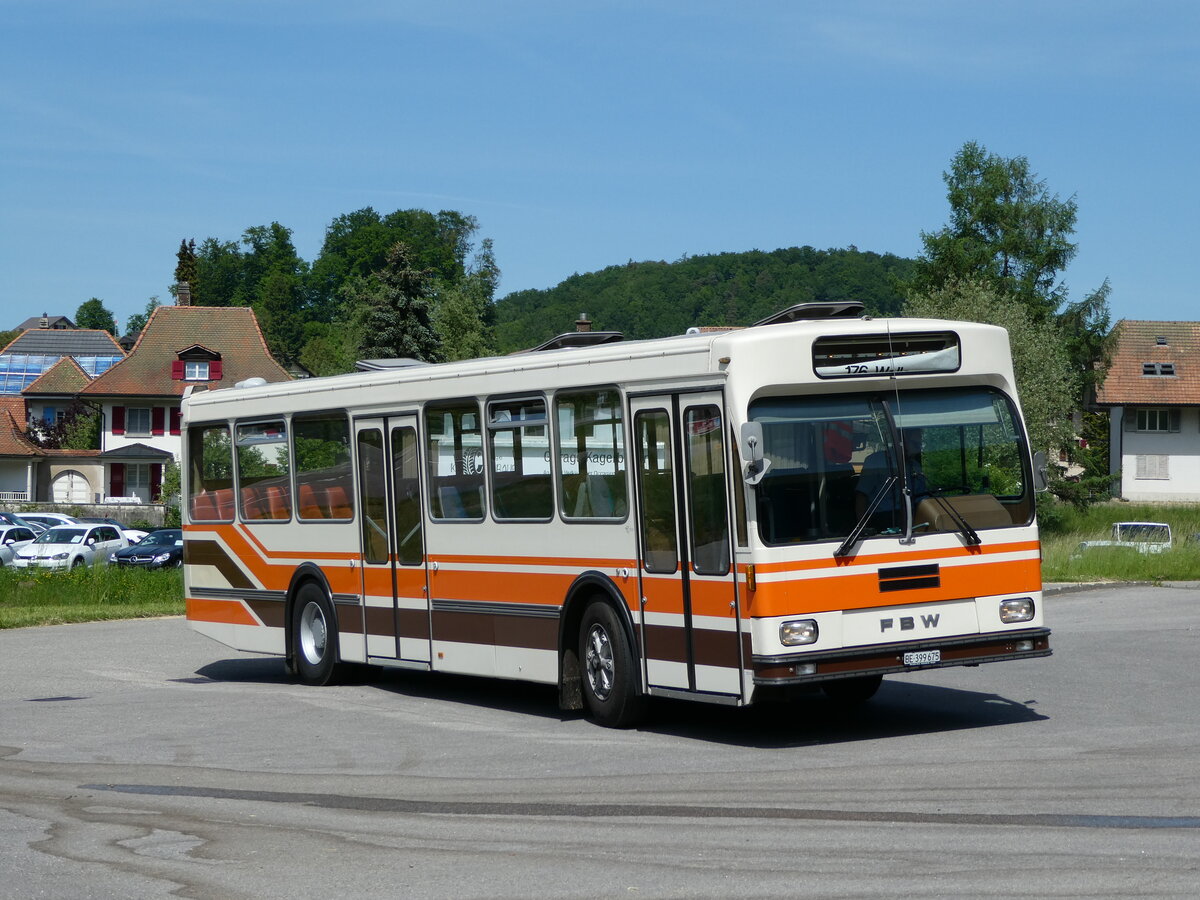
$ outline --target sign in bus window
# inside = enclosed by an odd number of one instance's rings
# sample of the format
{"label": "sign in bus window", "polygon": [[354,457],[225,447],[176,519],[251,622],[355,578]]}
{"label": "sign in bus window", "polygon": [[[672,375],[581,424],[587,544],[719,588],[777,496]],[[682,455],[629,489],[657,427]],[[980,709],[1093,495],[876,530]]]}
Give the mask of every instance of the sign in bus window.
{"label": "sign in bus window", "polygon": [[559,495],[563,519],[599,519],[624,520],[628,511],[622,399],[614,387],[575,392],[561,392],[555,398],[557,425],[555,451],[559,464]]}
{"label": "sign in bus window", "polygon": [[729,571],[730,557],[726,479],[721,411],[715,404],[688,408],[685,413],[685,425],[693,568],[698,575],[725,575]]}
{"label": "sign in bus window", "polygon": [[473,401],[442,405],[431,405],[425,410],[430,513],[434,519],[479,521],[484,515],[484,487],[485,477],[482,439],[477,405]]}
{"label": "sign in bus window", "polygon": [[492,402],[488,408],[489,440],[492,464],[492,502],[496,519],[545,521],[552,516],[554,503],[547,431],[546,403],[542,398]]}
{"label": "sign in bus window", "polygon": [[250,520],[274,520],[289,519],[291,515],[291,492],[289,470],[289,453],[286,424],[282,421],[237,425],[236,451],[239,495],[242,518]]}
{"label": "sign in bus window", "polygon": [[350,466],[349,424],[345,413],[325,413],[308,416],[298,416],[293,419],[293,432],[298,518],[302,520],[319,520],[348,517],[350,510],[348,500],[352,493],[352,480]]}
{"label": "sign in bus window", "polygon": [[641,526],[645,568],[647,572],[669,574],[677,571],[678,551],[675,505],[675,487],[672,473],[670,419],[665,409],[638,413],[635,419],[638,453],[638,478],[641,502]]}
{"label": "sign in bus window", "polygon": [[227,425],[192,426],[188,431],[188,448],[189,464],[188,479],[189,513],[192,521],[232,521],[234,513],[233,460],[232,442]]}

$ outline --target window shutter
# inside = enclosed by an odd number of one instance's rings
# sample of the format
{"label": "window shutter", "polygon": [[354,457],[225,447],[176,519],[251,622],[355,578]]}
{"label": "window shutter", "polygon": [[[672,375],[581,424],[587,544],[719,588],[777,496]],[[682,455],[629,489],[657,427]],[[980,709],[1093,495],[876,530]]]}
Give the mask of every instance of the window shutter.
{"label": "window shutter", "polygon": [[155,436],[160,436],[164,434],[165,408],[156,406],[151,408],[151,433]]}
{"label": "window shutter", "polygon": [[120,497],[125,495],[125,464],[121,463],[112,463],[110,467],[110,496]]}
{"label": "window shutter", "polygon": [[115,435],[123,435],[125,432],[125,416],[126,410],[124,406],[114,406],[112,413],[112,433]]}
{"label": "window shutter", "polygon": [[177,407],[170,408],[170,435],[181,435],[181,408]]}
{"label": "window shutter", "polygon": [[209,363],[209,381],[216,381],[222,378],[222,360],[214,360]]}
{"label": "window shutter", "polygon": [[161,496],[163,464],[159,463],[155,463],[150,465],[150,496],[151,502],[158,502]]}
{"label": "window shutter", "polygon": [[185,363],[181,360],[172,361],[171,368],[171,376],[173,380],[184,380],[185,376]]}
{"label": "window shutter", "polygon": [[1181,432],[1181,410],[1177,408],[1170,410],[1170,424],[1169,431],[1173,433]]}

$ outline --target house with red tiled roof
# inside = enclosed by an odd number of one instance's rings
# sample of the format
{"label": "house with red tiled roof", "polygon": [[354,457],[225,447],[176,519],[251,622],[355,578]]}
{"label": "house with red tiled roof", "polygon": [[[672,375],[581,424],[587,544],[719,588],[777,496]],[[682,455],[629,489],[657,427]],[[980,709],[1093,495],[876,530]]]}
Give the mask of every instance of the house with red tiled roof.
{"label": "house with red tiled roof", "polygon": [[23,501],[35,497],[39,465],[46,453],[29,439],[24,429],[24,400],[19,397],[0,397],[0,500]]}
{"label": "house with red tiled roof", "polygon": [[1121,472],[1120,497],[1137,501],[1200,501],[1200,322],[1168,322],[1123,320],[1116,325],[1115,349],[1107,376],[1097,392],[1096,403],[1110,414],[1110,466],[1113,474]]}
{"label": "house with red tiled roof", "polygon": [[[158,500],[164,463],[181,455],[180,404],[185,390],[212,390],[226,388],[254,376],[270,382],[289,381],[290,375],[270,354],[254,313],[250,308],[179,306],[156,307],[127,357],[79,390],[79,399],[99,406],[102,413],[100,459],[104,467],[103,497],[134,497],[148,503]],[[182,301],[188,292],[180,291]]]}

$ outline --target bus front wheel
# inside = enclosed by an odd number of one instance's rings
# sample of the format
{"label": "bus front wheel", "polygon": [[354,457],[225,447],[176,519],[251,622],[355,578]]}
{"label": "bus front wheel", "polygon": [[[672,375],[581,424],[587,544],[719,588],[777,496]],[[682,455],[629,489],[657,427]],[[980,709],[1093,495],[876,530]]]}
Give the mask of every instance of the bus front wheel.
{"label": "bus front wheel", "polygon": [[592,719],[600,725],[615,728],[627,728],[637,724],[644,714],[646,698],[638,693],[635,660],[623,628],[611,606],[602,601],[593,601],[586,610],[581,623],[579,657],[581,663],[584,701]]}
{"label": "bus front wheel", "polygon": [[337,666],[337,631],[336,620],[332,606],[324,591],[318,586],[310,582],[299,588],[293,608],[292,632],[294,665],[301,682],[312,685],[325,685],[333,682]]}

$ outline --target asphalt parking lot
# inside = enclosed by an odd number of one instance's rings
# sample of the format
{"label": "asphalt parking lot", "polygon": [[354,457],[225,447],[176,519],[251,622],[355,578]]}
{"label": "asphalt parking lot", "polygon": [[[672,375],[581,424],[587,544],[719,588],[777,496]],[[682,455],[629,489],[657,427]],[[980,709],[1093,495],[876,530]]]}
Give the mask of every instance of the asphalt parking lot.
{"label": "asphalt parking lot", "polygon": [[742,710],[663,701],[640,730],[613,732],[559,711],[549,688],[416,673],[367,672],[341,686],[309,689],[287,680],[279,660],[237,653],[190,632],[180,618],[0,631],[0,897],[690,897],[694,896],[1193,897],[1200,882],[1200,699],[1194,662],[1200,629],[1200,591],[1195,587],[1116,586],[1053,594],[1046,600],[1054,657],[892,677],[870,704],[846,711],[818,697]]}

